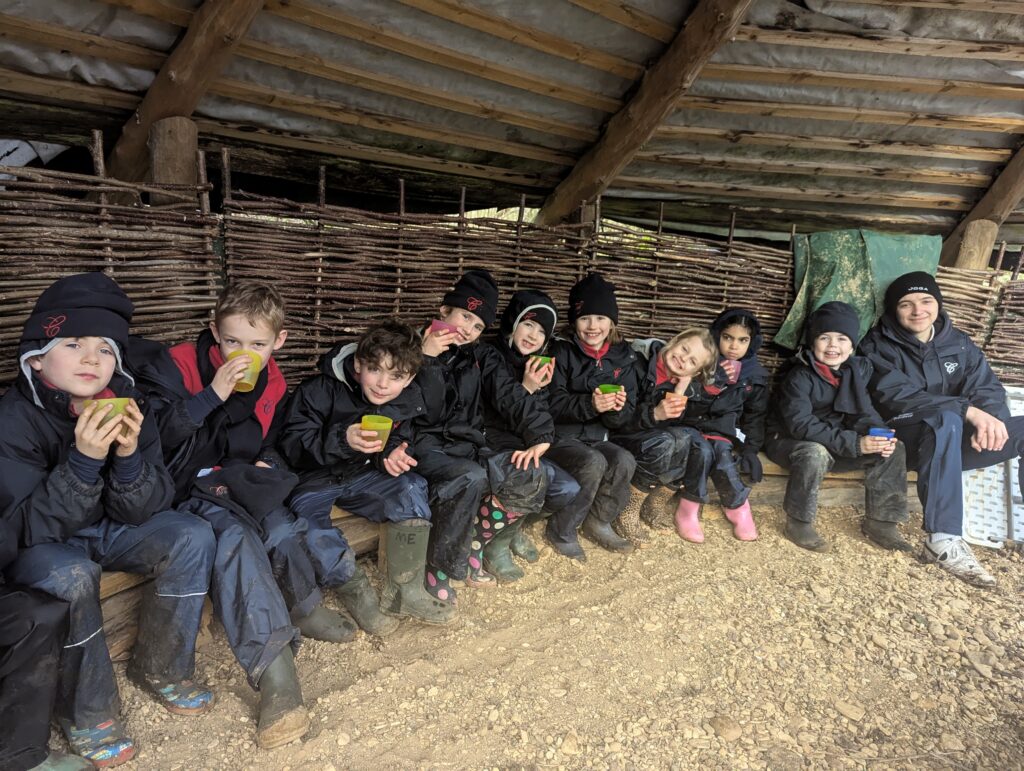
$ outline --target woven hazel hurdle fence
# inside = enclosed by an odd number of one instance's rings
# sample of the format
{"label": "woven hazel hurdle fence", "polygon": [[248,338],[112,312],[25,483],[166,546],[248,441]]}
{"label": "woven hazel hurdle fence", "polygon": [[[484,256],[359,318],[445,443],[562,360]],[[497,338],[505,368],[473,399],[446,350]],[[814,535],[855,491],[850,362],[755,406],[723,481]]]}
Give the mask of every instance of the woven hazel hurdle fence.
{"label": "woven hazel hurdle fence", "polygon": [[[206,322],[225,278],[252,278],[274,282],[288,302],[289,341],[278,357],[292,384],[314,371],[317,358],[340,339],[352,339],[373,322],[390,315],[420,325],[436,314],[442,297],[460,273],[469,267],[486,267],[496,276],[503,304],[517,288],[544,288],[564,313],[570,286],[591,269],[603,272],[618,286],[621,328],[628,337],[669,337],[688,324],[705,325],[726,306],[744,306],[758,313],[769,341],[784,319],[793,298],[791,252],[737,240],[700,239],[606,222],[542,228],[517,220],[405,213],[382,214],[324,204],[323,180],[319,202],[306,203],[248,195],[227,189],[221,215],[210,214],[203,162],[197,187],[130,185],[94,176],[0,167],[0,247],[0,390],[16,376],[16,351],[22,325],[39,293],[57,277],[80,271],[104,270],[121,284],[137,306],[132,332],[168,342],[193,339]],[[1024,384],[1024,344],[1018,332],[1024,309],[1024,281],[1009,281],[1006,273],[940,268],[938,275],[952,316],[990,356],[994,367],[1009,384]],[[763,361],[772,370],[786,353],[769,347]],[[138,205],[154,192],[173,200],[161,206]]]}

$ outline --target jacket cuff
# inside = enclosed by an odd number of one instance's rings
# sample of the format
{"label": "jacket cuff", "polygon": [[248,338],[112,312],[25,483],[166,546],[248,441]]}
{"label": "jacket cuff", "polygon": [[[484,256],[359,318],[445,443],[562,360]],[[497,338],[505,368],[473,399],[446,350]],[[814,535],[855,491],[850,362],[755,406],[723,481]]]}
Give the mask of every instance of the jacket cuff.
{"label": "jacket cuff", "polygon": [[141,472],[143,459],[141,454],[137,448],[130,456],[124,457],[115,455],[112,466],[113,479],[118,483],[122,485],[126,485],[135,481]]}
{"label": "jacket cuff", "polygon": [[189,418],[195,425],[202,425],[212,411],[224,403],[213,389],[212,384],[185,401],[185,408]]}
{"label": "jacket cuff", "polygon": [[94,459],[83,454],[77,447],[72,447],[65,464],[76,479],[89,488],[99,484],[101,471],[106,461],[105,459]]}

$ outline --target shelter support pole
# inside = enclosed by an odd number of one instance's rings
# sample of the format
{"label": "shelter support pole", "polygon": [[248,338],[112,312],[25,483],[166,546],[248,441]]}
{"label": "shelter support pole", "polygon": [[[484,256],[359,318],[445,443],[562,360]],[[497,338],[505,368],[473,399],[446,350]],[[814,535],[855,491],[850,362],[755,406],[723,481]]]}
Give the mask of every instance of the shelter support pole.
{"label": "shelter support pole", "polygon": [[590,147],[567,176],[546,199],[536,219],[537,225],[554,225],[563,221],[584,201],[590,201],[607,189],[674,109],[678,100],[690,87],[715,52],[732,37],[742,22],[753,0],[699,0],[682,27],[660,58],[641,78],[633,96],[609,121],[597,143]]}
{"label": "shelter support pole", "polygon": [[[197,173],[198,130],[195,122],[186,117],[176,116],[155,121],[150,129],[148,146],[151,162],[151,180],[154,184],[197,185]],[[180,202],[180,199],[151,194],[151,202],[156,205]]]}
{"label": "shelter support pole", "polygon": [[979,219],[968,222],[963,231],[963,235],[956,258],[955,267],[969,269],[988,269],[999,228],[998,223],[984,219]]}

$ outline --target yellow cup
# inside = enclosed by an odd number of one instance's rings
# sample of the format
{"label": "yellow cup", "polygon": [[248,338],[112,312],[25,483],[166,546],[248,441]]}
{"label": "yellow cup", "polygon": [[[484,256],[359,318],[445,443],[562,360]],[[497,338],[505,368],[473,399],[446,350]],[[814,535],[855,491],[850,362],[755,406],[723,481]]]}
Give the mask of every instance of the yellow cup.
{"label": "yellow cup", "polygon": [[377,435],[378,439],[381,443],[383,449],[387,442],[392,428],[393,423],[392,419],[384,416],[374,415],[364,415],[361,421],[361,429],[365,431],[374,431]]}
{"label": "yellow cup", "polygon": [[[101,410],[108,404],[113,407],[105,417],[101,421],[100,426],[104,425],[116,416],[125,413],[128,404],[134,400],[130,397],[114,397],[116,398],[93,399],[84,400],[83,407],[86,408],[93,404],[97,404],[97,410]],[[126,433],[127,426],[122,429],[122,433]]]}
{"label": "yellow cup", "polygon": [[262,357],[257,353],[250,350],[241,350],[232,352],[228,356],[228,360],[241,356],[248,356],[250,359],[250,363],[244,372],[243,378],[236,382],[234,390],[245,393],[250,392],[255,388],[262,366]]}
{"label": "yellow cup", "polygon": [[624,386],[617,384],[602,384],[598,386],[598,390],[603,394],[617,393],[624,390]]}

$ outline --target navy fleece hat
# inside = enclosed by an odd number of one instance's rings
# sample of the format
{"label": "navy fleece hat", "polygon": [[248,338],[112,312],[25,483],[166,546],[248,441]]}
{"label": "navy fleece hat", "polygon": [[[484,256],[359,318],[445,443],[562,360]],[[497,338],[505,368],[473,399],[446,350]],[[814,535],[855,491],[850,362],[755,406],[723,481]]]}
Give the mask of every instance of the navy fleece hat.
{"label": "navy fleece hat", "polygon": [[465,271],[451,290],[443,296],[442,304],[450,307],[463,309],[475,314],[488,326],[493,323],[497,314],[498,297],[499,291],[495,281],[487,270],[479,269]]}
{"label": "navy fleece hat", "polygon": [[552,300],[546,293],[536,290],[527,289],[515,292],[510,300],[501,317],[500,328],[501,334],[506,337],[511,337],[519,323],[525,320],[530,320],[535,322],[543,328],[546,341],[550,339],[557,322],[557,313]]}
{"label": "navy fleece hat", "polygon": [[901,276],[893,281],[886,290],[885,297],[885,312],[895,318],[897,305],[904,296],[914,293],[922,293],[932,295],[937,301],[941,312],[943,304],[943,298],[942,293],[934,277],[923,271],[915,271]]}
{"label": "navy fleece hat", "polygon": [[811,344],[819,335],[830,332],[843,334],[851,340],[855,347],[860,341],[860,320],[852,306],[843,302],[833,301],[824,304],[817,309],[806,319],[806,343]]}
{"label": "navy fleece hat", "polygon": [[599,273],[591,273],[575,284],[570,291],[569,298],[569,323],[574,324],[579,317],[590,315],[598,315],[605,316],[611,319],[613,323],[618,323],[618,308],[614,285],[609,282]]}
{"label": "navy fleece hat", "polygon": [[34,341],[48,341],[55,338],[84,337],[100,337],[112,339],[122,351],[127,344],[129,328],[134,306],[118,284],[100,271],[67,276],[56,281],[43,291],[24,326],[21,338],[22,344]]}

